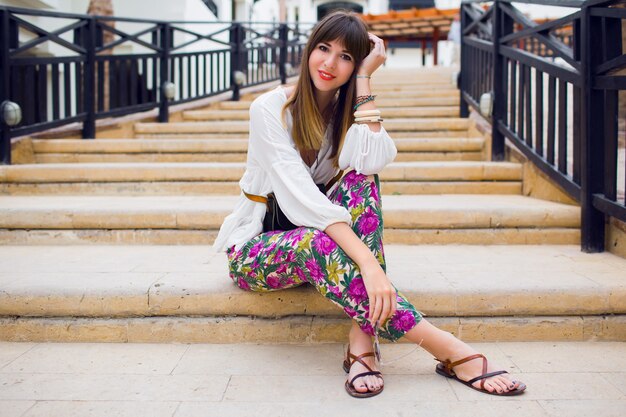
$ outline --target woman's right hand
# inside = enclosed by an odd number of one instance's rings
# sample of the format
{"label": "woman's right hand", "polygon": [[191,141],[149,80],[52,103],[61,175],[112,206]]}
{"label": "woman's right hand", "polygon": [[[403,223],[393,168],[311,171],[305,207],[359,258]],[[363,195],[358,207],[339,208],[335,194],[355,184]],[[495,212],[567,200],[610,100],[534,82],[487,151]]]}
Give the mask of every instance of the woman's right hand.
{"label": "woman's right hand", "polygon": [[397,292],[374,256],[363,265],[359,265],[369,300],[369,320],[373,327],[378,322],[379,326],[395,314],[397,307]]}
{"label": "woman's right hand", "polygon": [[396,291],[378,262],[376,258],[370,250],[356,234],[348,224],[343,222],[338,222],[329,226],[324,230],[345,252],[359,267],[368,296],[370,309],[368,318],[372,325],[376,325],[377,320],[380,325],[389,317],[393,316],[397,308]]}
{"label": "woman's right hand", "polygon": [[386,59],[386,53],[384,43],[382,39],[376,36],[371,33],[368,33],[369,40],[373,45],[372,49],[371,49],[369,54],[365,57],[358,69],[357,74],[362,75],[367,75],[371,76],[381,65],[385,63]]}

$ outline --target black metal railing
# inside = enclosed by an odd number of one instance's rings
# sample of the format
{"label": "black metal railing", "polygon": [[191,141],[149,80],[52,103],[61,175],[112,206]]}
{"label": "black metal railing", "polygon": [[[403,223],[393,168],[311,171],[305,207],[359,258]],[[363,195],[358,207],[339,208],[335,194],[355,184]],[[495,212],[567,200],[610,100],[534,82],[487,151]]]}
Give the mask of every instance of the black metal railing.
{"label": "black metal railing", "polygon": [[479,4],[471,0],[462,2],[461,114],[467,116],[469,106],[479,109],[480,96],[488,92],[493,99],[493,112],[485,116],[492,122],[492,160],[504,159],[505,138],[509,139],[519,150],[581,205],[581,244],[584,251],[595,252],[604,250],[605,214],[626,222],[626,203],[623,196],[618,199],[618,170],[626,170],[626,167],[618,167],[618,90],[626,90],[626,76],[615,74],[626,67],[626,56],[622,51],[622,20],[626,18],[626,9],[620,7],[622,0],[523,0],[516,2],[568,7],[573,11],[565,17],[539,24],[530,20],[513,5],[511,0],[498,0]]}
{"label": "black metal railing", "polygon": [[[188,102],[231,91],[235,101],[239,99],[240,89],[277,80],[285,83],[287,78],[296,74],[311,25],[255,22],[172,22],[49,12],[27,9],[0,7],[0,104],[6,100],[20,104],[23,116],[20,125],[10,127],[0,122],[0,163],[10,164],[10,141],[12,137],[26,135],[74,122],[82,123],[83,138],[94,138],[96,120],[159,108],[159,121],[168,121],[169,105]],[[133,53],[128,53],[128,45],[133,45]],[[37,22],[45,18],[45,24]]]}

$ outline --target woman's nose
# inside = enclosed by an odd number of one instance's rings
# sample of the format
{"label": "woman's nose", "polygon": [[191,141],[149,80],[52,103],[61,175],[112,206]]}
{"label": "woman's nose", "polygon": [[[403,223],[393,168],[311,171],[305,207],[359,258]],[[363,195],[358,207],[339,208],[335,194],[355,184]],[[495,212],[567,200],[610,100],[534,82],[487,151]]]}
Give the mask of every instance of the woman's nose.
{"label": "woman's nose", "polygon": [[335,67],[336,61],[335,57],[331,55],[329,55],[325,61],[324,63],[326,67],[330,69]]}

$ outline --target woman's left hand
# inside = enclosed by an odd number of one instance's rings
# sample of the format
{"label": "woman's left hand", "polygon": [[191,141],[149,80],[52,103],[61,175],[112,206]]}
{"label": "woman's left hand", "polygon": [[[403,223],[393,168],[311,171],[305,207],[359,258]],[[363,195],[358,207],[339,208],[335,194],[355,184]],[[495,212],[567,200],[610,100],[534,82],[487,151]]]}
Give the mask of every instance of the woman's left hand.
{"label": "woman's left hand", "polygon": [[356,74],[362,75],[366,75],[371,76],[373,72],[377,70],[386,60],[386,54],[385,50],[384,41],[371,33],[368,33],[369,39],[374,45],[369,54],[365,58],[362,62]]}

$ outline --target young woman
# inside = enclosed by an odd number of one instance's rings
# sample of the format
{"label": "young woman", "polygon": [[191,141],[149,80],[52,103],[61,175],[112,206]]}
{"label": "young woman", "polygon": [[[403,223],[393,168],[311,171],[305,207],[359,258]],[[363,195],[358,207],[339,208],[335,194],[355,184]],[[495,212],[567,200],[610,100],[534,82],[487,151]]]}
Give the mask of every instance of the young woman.
{"label": "young woman", "polygon": [[[231,279],[242,289],[253,291],[272,291],[310,283],[324,296],[341,307],[352,320],[347,356],[343,364],[348,377],[344,388],[354,397],[369,397],[382,392],[384,382],[371,347],[373,334],[394,341],[402,337],[422,346],[439,360],[436,372],[483,392],[500,395],[517,395],[524,391],[526,385],[511,380],[488,364],[484,357],[454,336],[431,325],[392,284],[386,275],[382,238],[383,227],[379,180],[376,174],[396,157],[395,144],[384,129],[370,89],[370,76],[385,60],[384,41],[368,33],[365,25],[357,16],[344,12],[336,12],[326,17],[315,26],[304,51],[299,80],[295,86],[277,88],[258,97],[250,106],[250,133],[246,172],[239,183],[243,192],[232,214],[225,219],[214,246],[227,252]],[[277,207],[268,213],[267,197],[273,198],[293,227],[276,226]],[[347,173],[334,183],[342,169]]]}

